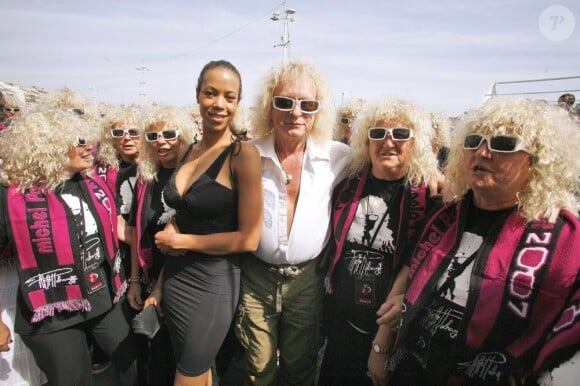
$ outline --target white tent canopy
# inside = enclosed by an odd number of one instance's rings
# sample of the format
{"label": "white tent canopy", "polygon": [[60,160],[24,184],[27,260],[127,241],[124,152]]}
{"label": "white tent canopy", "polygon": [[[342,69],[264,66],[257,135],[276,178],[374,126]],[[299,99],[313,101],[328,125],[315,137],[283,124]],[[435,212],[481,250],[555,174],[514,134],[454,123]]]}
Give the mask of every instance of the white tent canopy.
{"label": "white tent canopy", "polygon": [[495,97],[526,96],[533,96],[534,99],[543,99],[554,104],[560,95],[567,93],[571,93],[580,92],[580,76],[568,76],[566,77],[561,77],[521,80],[503,81],[493,83],[488,92],[484,95],[483,102]]}

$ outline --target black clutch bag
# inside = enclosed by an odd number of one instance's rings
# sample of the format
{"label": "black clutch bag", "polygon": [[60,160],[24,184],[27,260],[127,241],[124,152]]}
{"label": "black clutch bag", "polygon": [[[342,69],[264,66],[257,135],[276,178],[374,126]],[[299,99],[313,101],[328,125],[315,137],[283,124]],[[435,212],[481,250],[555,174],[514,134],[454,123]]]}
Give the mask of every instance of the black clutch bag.
{"label": "black clutch bag", "polygon": [[158,315],[156,309],[152,304],[144,309],[138,314],[134,318],[132,322],[132,326],[135,333],[142,334],[146,336],[151,339],[154,337],[160,328],[160,324]]}

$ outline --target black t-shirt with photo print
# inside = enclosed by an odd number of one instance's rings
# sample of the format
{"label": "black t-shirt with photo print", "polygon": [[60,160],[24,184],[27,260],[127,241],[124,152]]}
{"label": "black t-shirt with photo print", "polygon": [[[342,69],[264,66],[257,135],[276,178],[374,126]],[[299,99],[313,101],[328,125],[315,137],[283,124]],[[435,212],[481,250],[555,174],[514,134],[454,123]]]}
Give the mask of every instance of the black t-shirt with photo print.
{"label": "black t-shirt with photo print", "polygon": [[134,197],[136,180],[137,178],[137,164],[128,162],[121,160],[119,163],[119,168],[116,181],[117,185],[117,192],[116,192],[118,204],[118,213],[122,215],[125,221],[129,221]]}
{"label": "black t-shirt with photo print", "polygon": [[329,306],[336,317],[346,319],[354,328],[366,333],[375,334],[377,329],[376,312],[385,299],[392,284],[390,278],[394,269],[393,265],[400,206],[399,204],[405,179],[393,181],[382,180],[369,175],[365,189],[360,199],[356,214],[350,227],[343,249],[342,255],[334,270],[332,281],[334,294],[328,297]]}
{"label": "black t-shirt with photo print", "polygon": [[[472,205],[469,211],[465,228],[460,243],[445,272],[439,279],[432,299],[420,313],[414,323],[409,336],[412,340],[408,346],[410,351],[421,367],[426,370],[426,374],[441,375],[456,373],[456,364],[461,355],[460,351],[454,350],[454,345],[459,333],[463,318],[470,288],[471,273],[476,259],[481,249],[486,243],[486,238],[493,224],[514,210],[513,208],[494,211],[484,210]],[[452,358],[454,352],[458,357]]]}

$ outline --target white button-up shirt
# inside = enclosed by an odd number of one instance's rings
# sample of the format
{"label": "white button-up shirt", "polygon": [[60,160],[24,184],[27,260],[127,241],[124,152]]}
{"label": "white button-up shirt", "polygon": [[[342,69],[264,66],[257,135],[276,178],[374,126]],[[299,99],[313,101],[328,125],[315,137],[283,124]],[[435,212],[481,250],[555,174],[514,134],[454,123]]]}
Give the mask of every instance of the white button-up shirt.
{"label": "white button-up shirt", "polygon": [[262,179],[264,194],[264,218],[260,243],[255,255],[265,262],[274,265],[289,264],[294,265],[309,261],[317,257],[325,246],[330,234],[331,202],[333,189],[346,175],[346,168],[351,150],[347,145],[332,140],[321,145],[308,138],[303,161],[299,196],[289,237],[287,235],[287,209],[286,178],[274,149],[274,134],[253,141],[260,151],[262,162]]}

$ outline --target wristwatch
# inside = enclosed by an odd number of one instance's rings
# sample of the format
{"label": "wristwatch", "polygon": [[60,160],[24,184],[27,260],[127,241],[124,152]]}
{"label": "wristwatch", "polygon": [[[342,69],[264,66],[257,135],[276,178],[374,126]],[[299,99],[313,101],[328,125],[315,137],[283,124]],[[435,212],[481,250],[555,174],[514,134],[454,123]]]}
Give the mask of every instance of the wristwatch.
{"label": "wristwatch", "polygon": [[372,344],[372,348],[375,353],[382,354],[389,354],[391,349],[383,347],[378,344],[373,342]]}

